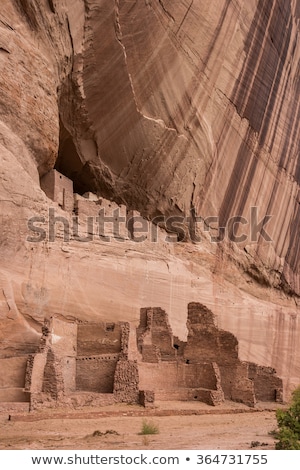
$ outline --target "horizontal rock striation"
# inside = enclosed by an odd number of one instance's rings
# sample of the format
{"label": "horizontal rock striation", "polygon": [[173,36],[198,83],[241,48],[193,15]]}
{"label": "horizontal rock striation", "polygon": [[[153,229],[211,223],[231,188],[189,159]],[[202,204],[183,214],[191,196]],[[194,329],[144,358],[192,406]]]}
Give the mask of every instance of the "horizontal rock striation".
{"label": "horizontal rock striation", "polygon": [[[3,0],[0,16],[0,256],[0,368],[3,373],[1,387],[14,395],[21,379],[18,371],[37,347],[44,318],[54,314],[64,319],[91,321],[101,321],[109,315],[112,321],[127,321],[138,325],[141,305],[159,305],[170,314],[170,325],[179,342],[187,339],[185,305],[199,300],[215,313],[221,329],[231,332],[239,342],[241,360],[275,369],[284,382],[284,389],[288,394],[300,381],[299,314],[300,279],[299,274],[299,122],[299,31],[300,9],[298,0],[221,0],[217,1],[125,0]],[[181,224],[171,223],[180,236],[171,243],[164,232],[157,242],[147,240],[141,244],[129,238],[105,240],[88,236],[91,231],[85,219],[80,228],[87,237],[85,242],[65,238],[67,224],[55,218],[57,233],[51,242],[49,222],[51,215],[72,222],[72,198],[65,204],[47,197],[43,183],[53,168],[73,182],[77,212],[84,205],[87,217],[98,215],[93,203],[88,210],[79,197],[89,191],[127,211],[139,211],[147,223],[157,217],[155,222],[168,229],[166,217],[178,217]],[[38,242],[32,241],[34,224],[37,235],[46,232],[46,237]],[[17,373],[6,376],[9,364]]]}

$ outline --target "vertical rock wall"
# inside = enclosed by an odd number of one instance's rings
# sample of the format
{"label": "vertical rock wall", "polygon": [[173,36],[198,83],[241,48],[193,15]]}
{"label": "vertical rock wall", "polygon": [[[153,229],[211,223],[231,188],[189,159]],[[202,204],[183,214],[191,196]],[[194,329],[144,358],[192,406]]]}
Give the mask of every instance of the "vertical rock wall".
{"label": "vertical rock wall", "polygon": [[[185,305],[192,300],[202,302],[215,312],[220,328],[231,332],[239,339],[241,359],[275,368],[285,382],[285,390],[292,390],[300,381],[299,316],[299,59],[299,0],[237,0],[188,0],[180,2],[169,0],[143,0],[136,2],[121,0],[3,0],[0,17],[0,255],[0,305],[1,339],[0,360],[20,357],[20,365],[36,348],[44,318],[56,313],[66,318],[94,321],[103,320],[110,311],[112,321],[130,321],[138,325],[140,306],[159,305],[168,311],[173,332],[183,342],[187,337]],[[37,244],[27,239],[33,236],[27,221],[49,234],[49,208],[53,208],[56,216],[70,220],[72,216],[46,197],[40,186],[40,179],[53,167],[71,179],[76,192],[92,191],[132,210],[138,210],[146,217],[188,216],[199,239],[180,243],[142,243],[111,241],[65,242],[61,233],[51,243],[47,237]],[[4,385],[17,388],[23,371]]]}

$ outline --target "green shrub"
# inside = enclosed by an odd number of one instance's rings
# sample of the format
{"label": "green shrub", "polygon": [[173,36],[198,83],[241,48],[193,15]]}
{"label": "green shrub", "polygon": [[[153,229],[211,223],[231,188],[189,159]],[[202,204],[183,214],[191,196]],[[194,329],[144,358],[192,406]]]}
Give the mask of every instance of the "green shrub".
{"label": "green shrub", "polygon": [[293,392],[291,406],[286,410],[279,409],[276,413],[276,417],[279,430],[275,433],[275,437],[278,441],[274,447],[278,450],[300,450],[300,387]]}
{"label": "green shrub", "polygon": [[144,435],[157,434],[159,433],[159,430],[158,425],[154,424],[153,422],[143,421],[142,428],[140,434]]}

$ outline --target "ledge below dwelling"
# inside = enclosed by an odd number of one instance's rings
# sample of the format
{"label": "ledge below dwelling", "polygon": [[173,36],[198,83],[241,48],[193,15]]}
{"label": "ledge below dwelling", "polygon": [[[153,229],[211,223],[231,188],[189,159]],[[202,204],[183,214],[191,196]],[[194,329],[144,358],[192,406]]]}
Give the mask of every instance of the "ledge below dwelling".
{"label": "ledge below dwelling", "polygon": [[162,401],[195,401],[199,401],[207,404],[213,406],[219,405],[224,402],[224,396],[222,391],[216,390],[211,390],[203,388],[179,388],[177,389],[163,390],[163,389],[155,391],[155,400]]}
{"label": "ledge below dwelling", "polygon": [[116,403],[115,397],[113,393],[96,393],[90,392],[80,391],[78,392],[72,392],[60,398],[59,402],[52,400],[47,399],[47,397],[40,393],[35,397],[32,397],[31,409],[38,410],[38,409],[66,407],[75,409],[83,407],[100,407],[112,405]]}

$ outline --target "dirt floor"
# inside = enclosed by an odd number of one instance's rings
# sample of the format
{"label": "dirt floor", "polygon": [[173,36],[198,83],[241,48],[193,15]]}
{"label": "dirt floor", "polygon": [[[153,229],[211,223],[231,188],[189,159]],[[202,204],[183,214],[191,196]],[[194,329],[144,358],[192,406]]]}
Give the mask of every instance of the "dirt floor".
{"label": "dirt floor", "polygon": [[[153,409],[146,410],[138,405],[113,405],[95,409],[84,408],[76,411],[61,410],[25,413],[11,412],[10,416],[6,411],[0,412],[0,449],[71,449],[76,450],[91,449],[106,450],[117,449],[128,450],[139,449],[176,450],[193,449],[222,450],[274,449],[274,439],[270,433],[276,428],[275,408],[277,404],[262,403],[253,408],[227,402],[215,408],[201,403],[161,402]],[[159,433],[150,435],[140,434],[144,420],[158,426]]]}

